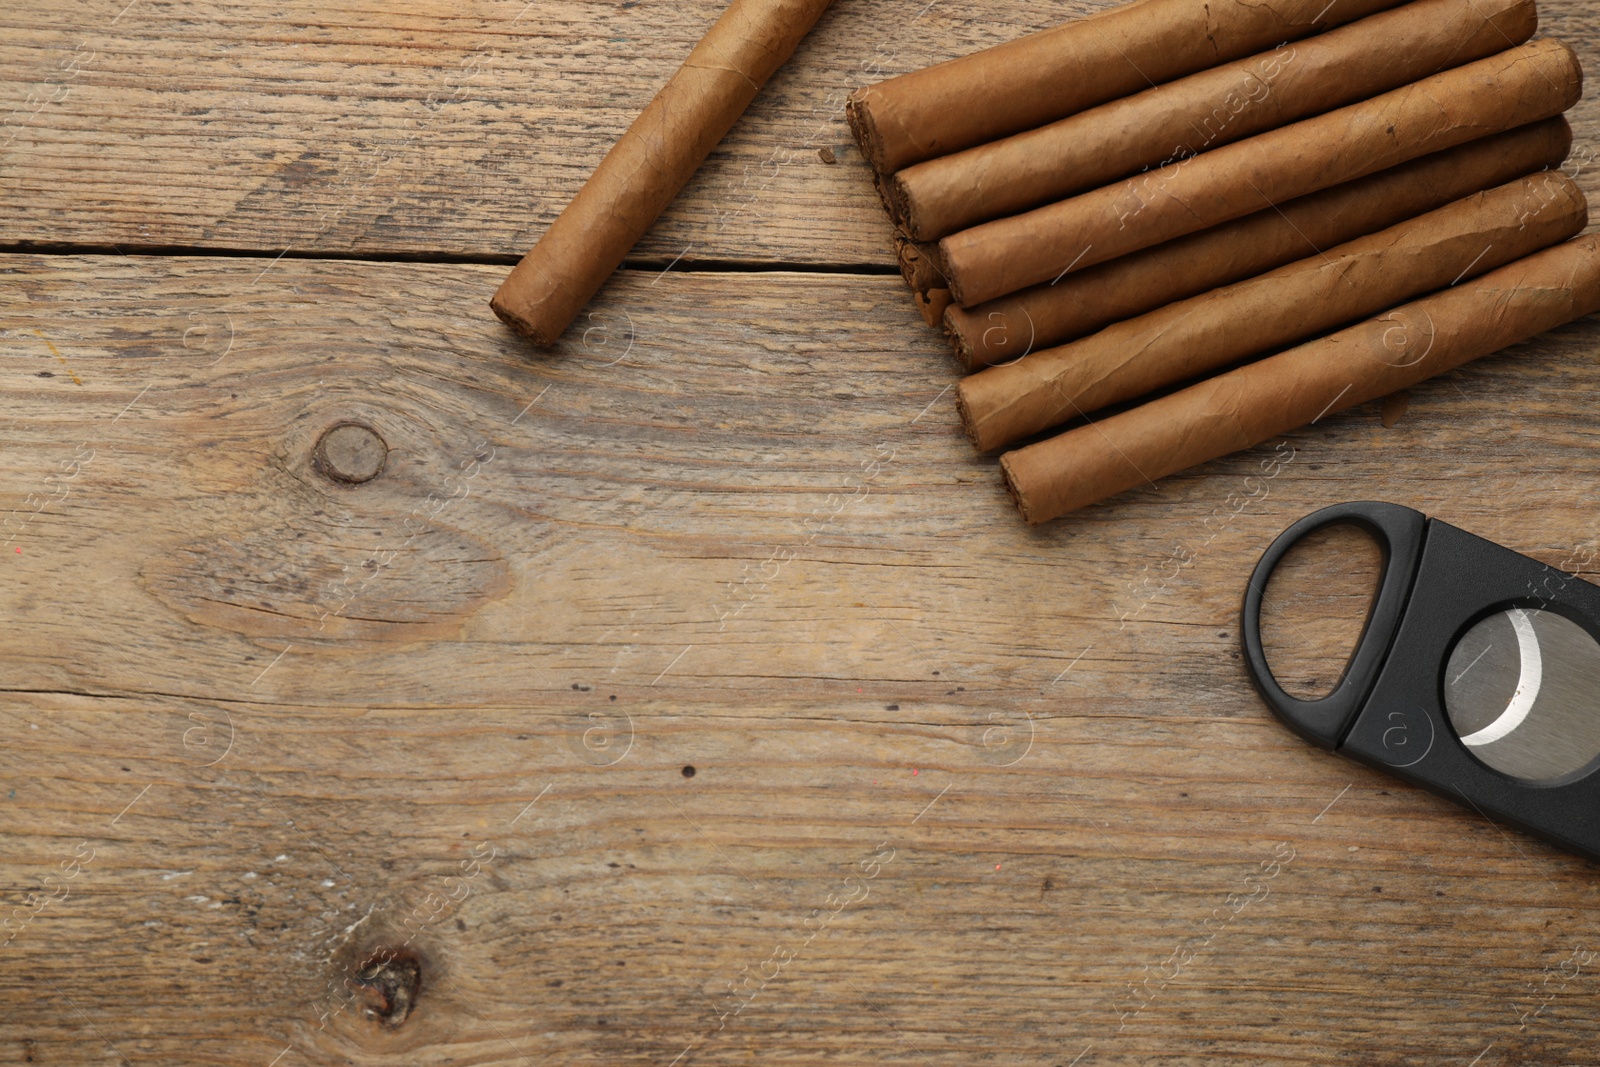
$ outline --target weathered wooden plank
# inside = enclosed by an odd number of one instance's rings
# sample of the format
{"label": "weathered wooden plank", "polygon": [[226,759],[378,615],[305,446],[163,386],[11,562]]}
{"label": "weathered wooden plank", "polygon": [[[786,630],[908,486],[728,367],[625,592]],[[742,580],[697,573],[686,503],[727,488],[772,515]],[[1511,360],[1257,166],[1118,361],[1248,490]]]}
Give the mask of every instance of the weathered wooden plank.
{"label": "weathered wooden plank", "polygon": [[[94,0],[67,8],[41,0],[21,0],[0,13],[0,224],[7,240],[392,254],[522,255],[566,203],[605,151],[670,74],[721,7],[719,0],[671,4],[581,0],[418,0],[382,7],[296,0],[271,8],[206,0]],[[1061,4],[840,0],[637,251],[641,258],[888,265],[890,231],[842,119],[843,96],[861,84],[983,47],[1105,5],[1099,0]],[[1552,0],[1543,6],[1543,32],[1571,41],[1590,70],[1600,61],[1596,14],[1584,0]],[[1600,104],[1590,99],[1572,114],[1580,148],[1600,148]],[[1578,180],[1591,195],[1599,189],[1592,162]]]}
{"label": "weathered wooden plank", "polygon": [[[480,311],[499,268],[290,261],[9,256],[5,269],[0,583],[0,900],[0,1047],[10,1062],[339,1063],[1080,1063],[1401,1063],[1581,1061],[1600,1028],[1592,867],[1303,743],[1273,722],[1252,694],[1237,657],[1237,601],[1259,551],[1281,527],[1314,507],[1353,497],[1394,498],[1593,577],[1595,323],[1581,323],[1420,388],[1389,429],[1374,405],[1037,530],[1013,516],[990,460],[972,454],[955,425],[951,366],[890,277],[623,273],[560,352],[533,357]],[[1332,629],[1356,589],[1339,560],[1306,558],[1274,590],[1275,617]],[[325,429],[354,421],[387,442],[382,472],[358,485],[329,479],[313,453]],[[1293,459],[1253,497],[1244,479],[1292,449]],[[1292,662],[1310,676],[1339,656],[1327,649]]]}

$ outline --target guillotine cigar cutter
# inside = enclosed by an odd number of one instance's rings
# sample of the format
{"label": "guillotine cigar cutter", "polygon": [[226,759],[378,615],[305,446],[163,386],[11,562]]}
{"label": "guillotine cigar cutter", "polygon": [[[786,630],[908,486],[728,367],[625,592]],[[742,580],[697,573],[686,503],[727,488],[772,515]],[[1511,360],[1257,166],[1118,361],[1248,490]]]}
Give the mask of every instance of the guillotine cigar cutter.
{"label": "guillotine cigar cutter", "polygon": [[[1380,502],[1353,502],[1323,509],[1291,525],[1268,547],[1246,587],[1241,630],[1246,660],[1255,687],[1279,720],[1307,740],[1378,768],[1595,860],[1600,860],[1600,587],[1406,507]],[[1260,616],[1266,583],[1285,554],[1305,536],[1334,525],[1351,525],[1367,531],[1383,549],[1383,567],[1366,625],[1338,686],[1322,699],[1304,700],[1289,696],[1273,677],[1261,641]]]}

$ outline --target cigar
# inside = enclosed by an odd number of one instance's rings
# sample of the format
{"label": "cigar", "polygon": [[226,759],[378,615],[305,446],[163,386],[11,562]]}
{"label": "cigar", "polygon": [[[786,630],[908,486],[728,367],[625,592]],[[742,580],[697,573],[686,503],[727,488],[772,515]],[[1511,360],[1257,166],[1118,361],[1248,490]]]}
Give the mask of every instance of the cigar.
{"label": "cigar", "polygon": [[1221,223],[1493,133],[1562,113],[1581,96],[1581,71],[1572,50],[1558,41],[1541,40],[1432,76],[1390,93],[1210,151],[1129,180],[1019,215],[985,223],[943,238],[939,245],[955,303],[970,306]]}
{"label": "cigar", "polygon": [[1276,0],[1272,4],[1241,0],[1146,0],[1112,9],[960,58],[874,84],[851,95],[846,114],[862,153],[879,173],[890,174],[912,164],[1037,127],[1099,104],[1355,20],[1398,5],[1405,0]]}
{"label": "cigar", "polygon": [[1329,336],[1232,371],[1109,418],[1002,456],[1001,465],[1009,489],[1027,522],[1036,524],[1186,468],[1256,445],[1340,411],[1395,392],[1600,309],[1600,235],[1589,235],[1535,254],[1462,285],[1449,288]]}
{"label": "cigar", "polygon": [[1564,117],[1556,117],[1440,152],[1360,180],[1300,198],[1241,219],[1065,276],[1058,284],[1039,286],[968,309],[950,306],[943,323],[958,362],[971,371],[1067,342],[1181,299],[1257,275],[1435,209],[1460,198],[1562,162],[1571,148],[1572,132]]}
{"label": "cigar", "polygon": [[554,343],[698,168],[829,5],[830,0],[734,0],[680,68],[612,148],[570,204],[510,274],[491,300],[491,307],[501,319],[540,346]]}
{"label": "cigar", "polygon": [[1011,137],[910,166],[881,182],[881,192],[895,222],[914,240],[931,241],[984,221],[1018,213],[1105,185],[1168,159],[1186,157],[1387,92],[1447,68],[1492,55],[1531,38],[1538,22],[1534,0],[1418,0],[1318,36],[1162,85]]}
{"label": "cigar", "polygon": [[1004,446],[1072,419],[1249,358],[1289,346],[1514,261],[1579,234],[1588,223],[1587,203],[1575,182],[1556,170],[1514,181],[1252,279],[1158,309],[1065,346],[1043,350],[1016,362],[984,370],[961,381],[957,405],[967,432],[980,451]]}

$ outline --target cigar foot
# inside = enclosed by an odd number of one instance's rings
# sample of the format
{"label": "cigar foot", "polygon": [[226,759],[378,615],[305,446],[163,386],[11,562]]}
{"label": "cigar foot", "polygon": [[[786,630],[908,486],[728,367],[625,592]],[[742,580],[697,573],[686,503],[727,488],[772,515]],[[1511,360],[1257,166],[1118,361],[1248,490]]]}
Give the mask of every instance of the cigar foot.
{"label": "cigar foot", "polygon": [[975,449],[981,452],[986,451],[981,444],[973,414],[969,407],[968,398],[964,390],[958,387],[956,391],[956,403],[958,416],[964,431]]}
{"label": "cigar foot", "polygon": [[920,228],[914,204],[910,198],[908,189],[900,173],[878,177],[874,171],[876,184],[881,198],[891,220],[901,232],[918,241],[915,236]]}
{"label": "cigar foot", "polygon": [[491,309],[498,318],[521,336],[542,347],[553,346],[558,338],[546,336],[531,323],[521,317],[500,302],[498,293],[489,302]]}
{"label": "cigar foot", "polygon": [[845,115],[854,139],[864,156],[873,167],[875,181],[879,180],[879,170],[875,163],[884,155],[883,141],[877,130],[870,109],[864,98],[869,89],[863,88],[851,94],[845,105]]}
{"label": "cigar foot", "polygon": [[1024,488],[1014,476],[1010,465],[1011,453],[1001,456],[1000,463],[1003,483],[1008,494],[1024,519],[1030,525],[1037,525],[1043,520],[1035,518],[1033,509]]}
{"label": "cigar foot", "polygon": [[[870,174],[873,187],[880,201],[893,224],[896,217],[896,209],[889,188],[893,177],[885,176],[869,167]],[[897,240],[903,235],[897,234]]]}
{"label": "cigar foot", "polygon": [[942,326],[954,357],[963,370],[970,372],[978,368],[974,364],[975,355],[973,346],[952,312],[954,305],[946,310],[942,320]]}

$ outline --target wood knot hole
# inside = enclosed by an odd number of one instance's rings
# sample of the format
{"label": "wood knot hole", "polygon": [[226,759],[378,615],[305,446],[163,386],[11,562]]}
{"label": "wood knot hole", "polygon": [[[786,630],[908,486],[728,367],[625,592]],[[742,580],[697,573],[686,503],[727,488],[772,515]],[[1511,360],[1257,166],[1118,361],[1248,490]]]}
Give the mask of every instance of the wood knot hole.
{"label": "wood knot hole", "polygon": [[421,985],[421,964],[413,957],[383,950],[369,959],[357,970],[353,983],[362,999],[363,1015],[387,1028],[397,1028],[405,1022],[414,1007]]}
{"label": "wood knot hole", "polygon": [[349,484],[358,484],[371,480],[383,470],[388,452],[386,443],[372,428],[356,422],[341,422],[326,430],[316,444],[313,457],[313,465],[320,473],[333,480]]}

